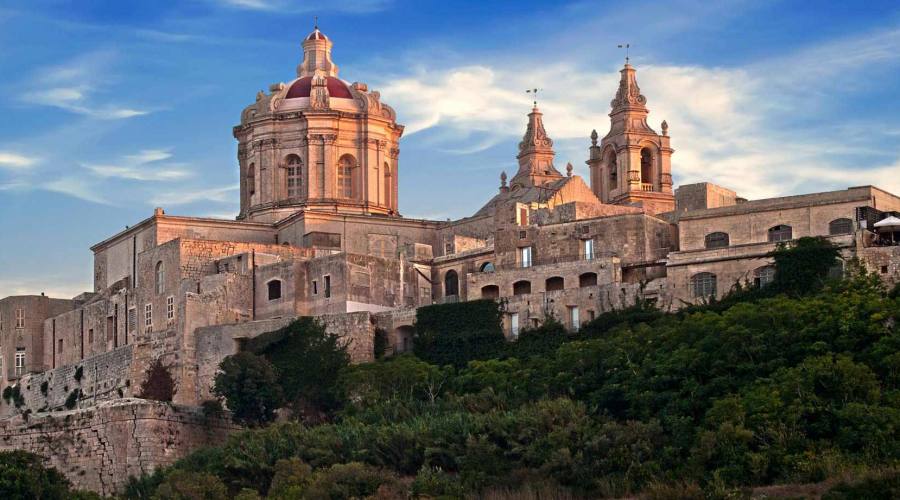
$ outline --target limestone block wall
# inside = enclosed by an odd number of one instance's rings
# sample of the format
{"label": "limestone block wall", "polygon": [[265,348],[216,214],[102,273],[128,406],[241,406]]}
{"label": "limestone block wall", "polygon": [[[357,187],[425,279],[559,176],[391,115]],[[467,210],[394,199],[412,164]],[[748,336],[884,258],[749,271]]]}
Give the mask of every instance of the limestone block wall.
{"label": "limestone block wall", "polygon": [[[21,411],[30,410],[34,412],[60,411],[65,409],[65,403],[70,394],[77,389],[81,395],[77,401],[77,408],[85,408],[93,406],[100,402],[123,397],[132,394],[134,383],[131,379],[130,370],[134,357],[134,345],[128,345],[87,358],[77,363],[40,373],[28,375],[22,378],[19,385],[25,404]],[[10,414],[12,409],[4,402],[0,414]],[[80,367],[81,379],[76,381],[75,375]]]}
{"label": "limestone block wall", "polygon": [[138,476],[169,465],[197,448],[221,444],[230,432],[237,429],[226,417],[206,418],[199,409],[129,398],[105,402],[89,409],[31,415],[26,420],[21,416],[0,421],[0,450],[26,450],[45,457],[46,463],[60,471],[79,489],[87,489],[105,495],[110,495],[121,491],[131,476]]}
{"label": "limestone block wall", "polygon": [[869,272],[876,273],[889,288],[900,282],[900,247],[894,246],[890,247],[878,247],[862,248],[858,250],[857,254],[861,262]]}

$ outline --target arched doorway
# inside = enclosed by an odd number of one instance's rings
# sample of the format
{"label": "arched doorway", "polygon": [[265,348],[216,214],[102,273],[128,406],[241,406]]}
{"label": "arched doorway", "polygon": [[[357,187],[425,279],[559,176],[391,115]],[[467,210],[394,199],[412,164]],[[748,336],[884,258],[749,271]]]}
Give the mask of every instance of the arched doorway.
{"label": "arched doorway", "polygon": [[444,293],[445,297],[455,296],[459,296],[459,283],[458,274],[455,270],[451,270],[446,273],[444,281]]}

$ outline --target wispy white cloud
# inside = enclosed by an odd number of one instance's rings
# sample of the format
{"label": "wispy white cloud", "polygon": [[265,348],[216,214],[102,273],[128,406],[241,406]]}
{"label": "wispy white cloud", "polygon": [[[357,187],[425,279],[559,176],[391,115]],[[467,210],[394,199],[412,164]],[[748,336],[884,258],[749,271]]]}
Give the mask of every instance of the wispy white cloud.
{"label": "wispy white cloud", "polygon": [[39,162],[38,158],[24,155],[16,152],[0,150],[0,168],[12,170],[22,170],[31,168]]}
{"label": "wispy white cloud", "polygon": [[100,103],[94,96],[103,87],[109,84],[109,68],[116,58],[115,53],[110,51],[99,51],[75,58],[65,63],[45,68],[37,72],[36,77],[27,85],[32,89],[21,93],[20,100],[25,103],[53,107],[74,113],[104,120],[124,119],[149,114],[149,110],[139,109],[114,103]]}
{"label": "wispy white cloud", "polygon": [[110,201],[104,197],[100,196],[98,187],[87,181],[83,177],[66,176],[44,183],[39,184],[38,187],[45,190],[66,195],[89,202],[106,205],[113,205]]}
{"label": "wispy white cloud", "polygon": [[141,151],[136,154],[124,156],[121,162],[114,164],[102,164],[88,163],[81,165],[96,176],[103,178],[116,178],[135,181],[171,181],[183,179],[191,176],[191,172],[185,168],[183,164],[178,163],[172,164],[158,164],[162,161],[172,157],[171,151],[162,149],[150,149]]}
{"label": "wispy white cloud", "polygon": [[161,206],[184,205],[199,202],[216,202],[221,203],[230,202],[234,202],[236,194],[239,190],[239,185],[230,185],[228,186],[209,188],[186,189],[175,191],[169,191],[158,194],[152,198],[152,205]]}
{"label": "wispy white cloud", "polygon": [[[743,196],[758,198],[871,183],[900,187],[891,174],[893,158],[886,159],[881,167],[866,168],[864,164],[847,164],[848,158],[885,153],[878,141],[893,131],[887,126],[883,134],[868,127],[865,135],[850,141],[847,133],[830,126],[828,121],[794,130],[785,118],[812,118],[845,92],[861,92],[858,68],[878,64],[882,71],[900,64],[900,30],[883,30],[799,50],[795,53],[735,68],[643,64],[638,66],[638,81],[651,109],[650,122],[655,129],[664,118],[668,121],[674,149],[673,168],[677,183],[712,181],[738,190]],[[582,160],[587,156],[588,136],[595,127],[602,137],[608,129],[609,101],[615,92],[619,78],[618,72],[585,69],[575,62],[559,58],[553,64],[537,66],[515,60],[453,67],[425,66],[405,75],[389,75],[381,85],[385,101],[394,105],[407,123],[407,136],[427,130],[448,142],[437,149],[461,153],[478,152],[501,141],[513,142],[523,133],[530,101],[523,90],[538,83],[546,89],[539,103],[549,135],[556,140],[557,164],[571,160],[580,174],[587,174]]]}

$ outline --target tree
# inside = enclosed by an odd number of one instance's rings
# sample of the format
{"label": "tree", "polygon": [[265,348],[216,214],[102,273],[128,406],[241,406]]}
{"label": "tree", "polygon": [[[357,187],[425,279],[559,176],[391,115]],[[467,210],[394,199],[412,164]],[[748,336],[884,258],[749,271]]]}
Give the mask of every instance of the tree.
{"label": "tree", "polygon": [[275,367],[287,403],[291,405],[298,414],[305,414],[331,411],[338,407],[340,400],[337,382],[339,375],[351,362],[341,337],[327,332],[323,324],[312,318],[305,317],[297,320],[277,331],[266,333],[250,340],[247,344],[247,351],[263,356]]}
{"label": "tree", "polygon": [[234,355],[226,357],[220,365],[220,372],[215,377],[214,394],[225,398],[228,407],[233,413],[233,419],[242,425],[257,426],[274,420],[275,412],[284,402],[283,393],[274,368],[265,358],[248,352],[241,352]]}
{"label": "tree", "polygon": [[164,402],[171,402],[176,392],[176,385],[168,367],[164,365],[161,359],[157,358],[150,365],[147,370],[147,374],[146,378],[140,387],[139,398]]}
{"label": "tree", "polygon": [[20,450],[0,452],[0,498],[37,498],[50,500],[70,498],[70,483],[64,476],[55,469],[46,467],[41,457],[32,453]]}
{"label": "tree", "polygon": [[777,248],[769,254],[774,260],[776,271],[774,280],[771,285],[774,290],[792,295],[804,295],[820,290],[828,277],[829,271],[839,263],[839,250],[829,241],[821,237],[803,237],[791,243],[779,243]]}

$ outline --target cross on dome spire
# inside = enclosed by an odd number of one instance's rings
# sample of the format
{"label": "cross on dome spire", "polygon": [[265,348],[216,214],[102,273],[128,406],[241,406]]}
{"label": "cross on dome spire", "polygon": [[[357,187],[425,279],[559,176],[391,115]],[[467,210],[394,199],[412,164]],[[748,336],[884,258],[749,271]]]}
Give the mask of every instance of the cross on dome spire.
{"label": "cross on dome spire", "polygon": [[303,60],[297,68],[297,77],[313,76],[318,71],[322,72],[324,76],[336,77],[338,73],[338,67],[331,59],[331,54],[332,42],[326,35],[319,30],[318,23],[318,18],[316,17],[313,31],[306,36],[302,44],[304,55]]}

